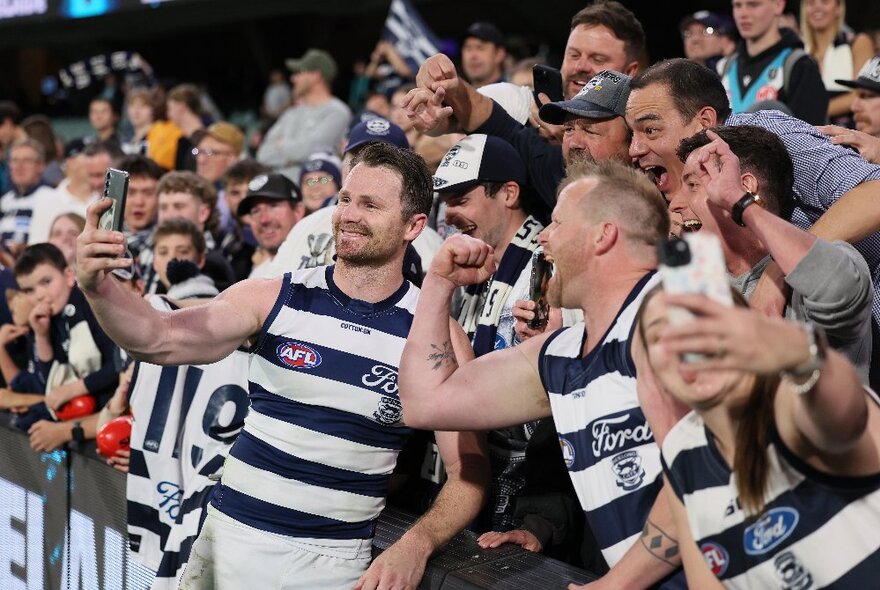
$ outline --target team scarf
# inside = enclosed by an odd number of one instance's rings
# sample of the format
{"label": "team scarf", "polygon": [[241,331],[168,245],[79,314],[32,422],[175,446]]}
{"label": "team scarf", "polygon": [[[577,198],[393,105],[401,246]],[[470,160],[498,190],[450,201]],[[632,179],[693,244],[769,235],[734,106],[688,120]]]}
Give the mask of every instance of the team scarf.
{"label": "team scarf", "polygon": [[494,351],[497,329],[505,303],[513,290],[513,286],[529,263],[538,245],[537,238],[544,226],[534,217],[529,216],[523,223],[507,247],[495,273],[489,280],[483,283],[466,287],[458,321],[470,338],[476,357]]}

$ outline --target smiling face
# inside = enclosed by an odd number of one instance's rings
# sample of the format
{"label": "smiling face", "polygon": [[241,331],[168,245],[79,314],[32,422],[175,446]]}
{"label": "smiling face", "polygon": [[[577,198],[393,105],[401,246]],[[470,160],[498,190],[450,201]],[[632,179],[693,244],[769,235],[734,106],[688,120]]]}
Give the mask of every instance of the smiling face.
{"label": "smiling face", "polygon": [[551,216],[551,222],[539,235],[539,242],[543,248],[547,260],[553,264],[553,274],[547,286],[547,297],[550,304],[555,307],[580,308],[584,271],[587,266],[593,228],[584,212],[584,199],[588,198],[588,194],[599,182],[593,178],[586,178],[575,182],[566,187],[560,194]]}
{"label": "smiling face", "polygon": [[593,120],[573,115],[569,115],[563,124],[562,153],[567,166],[576,161],[616,159],[626,163],[630,163],[628,152],[630,137],[629,131],[623,118],[619,117],[603,120]]}
{"label": "smiling face", "polygon": [[398,173],[383,167],[371,167],[358,163],[348,175],[339,194],[339,201],[333,214],[333,230],[338,260],[350,265],[376,267],[381,266],[402,255],[407,243],[415,239],[422,227],[413,224],[418,215],[408,220],[403,219],[402,198],[402,179]]}
{"label": "smiling face", "polygon": [[678,158],[676,152],[681,140],[691,136],[702,130],[703,126],[698,115],[686,123],[676,108],[666,86],[658,82],[632,91],[627,104],[626,120],[632,131],[632,141],[630,145],[629,154],[636,164],[653,178],[659,190],[665,194],[669,194],[678,190],[681,182],[682,164]]}
{"label": "smiling face", "polygon": [[843,8],[838,0],[806,0],[801,3],[802,10],[806,16],[806,21],[813,31],[824,31],[836,26],[841,15]]}
{"label": "smiling face", "polygon": [[496,249],[501,245],[502,240],[506,237],[508,212],[503,197],[499,194],[489,196],[484,185],[477,185],[463,193],[455,194],[442,193],[441,197],[446,204],[446,219],[447,223],[456,227],[460,232],[482,240]]}
{"label": "smiling face", "polygon": [[289,200],[267,199],[259,199],[254,201],[247,215],[247,221],[251,228],[258,245],[274,256],[294,225],[304,216],[304,207],[302,202],[293,203]]}
{"label": "smiling face", "polygon": [[632,75],[637,67],[637,63],[628,61],[623,41],[615,36],[612,30],[602,25],[591,26],[582,24],[577,26],[570,32],[560,70],[563,82],[563,92],[565,100],[569,100],[579,93],[589,80],[601,71],[607,69]]}

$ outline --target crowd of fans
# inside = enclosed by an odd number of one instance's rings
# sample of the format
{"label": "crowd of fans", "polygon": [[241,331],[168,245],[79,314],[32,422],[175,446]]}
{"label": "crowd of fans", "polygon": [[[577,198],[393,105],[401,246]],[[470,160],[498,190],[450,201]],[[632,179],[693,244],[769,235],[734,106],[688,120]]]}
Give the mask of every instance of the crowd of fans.
{"label": "crowd of fans", "polygon": [[[679,27],[685,58],[649,63],[643,25],[623,4],[599,0],[573,15],[561,69],[562,101],[534,91],[531,69],[541,58],[512,59],[503,32],[489,22],[474,23],[463,33],[460,62],[438,53],[413,72],[389,41],[381,41],[353,81],[348,104],[332,94],[338,66],[330,52],[315,48],[285,63],[290,75],[273,71],[260,109],[263,124],[248,132],[211,114],[197,85],[126,89],[123,118],[112,100],[99,96],[88,105],[92,134],[62,144],[47,118],[0,100],[0,406],[11,424],[27,432],[36,453],[95,439],[101,425],[129,411],[130,392],[139,391],[144,429],[155,405],[175,403],[161,388],[188,387],[146,367],[132,371],[132,358],[102,329],[103,317],[76,284],[77,264],[95,253],[76,250],[102,241],[89,235],[108,167],[130,174],[124,220],[126,268],[116,267],[111,277],[165,313],[199,304],[246,281],[335,264],[341,211],[353,198],[344,188],[356,166],[386,166],[370,147],[380,143],[416,153],[433,176],[433,200],[421,233],[404,244],[402,275],[424,290],[399,367],[378,419],[401,406],[406,424],[421,429],[404,448],[387,492],[390,503],[424,513],[444,486],[441,431],[478,431],[486,464],[483,508],[470,526],[484,548],[512,542],[604,576],[589,588],[709,587],[869,587],[880,547],[880,402],[867,387],[880,381],[880,48],[846,24],[845,0],[801,0],[799,21],[785,14],[782,0],[732,0],[732,15],[701,11],[685,17]],[[718,237],[738,305],[729,308],[699,296],[667,296],[656,274],[658,242],[695,232]],[[180,502],[203,511],[217,471],[245,417],[247,377],[238,358],[200,370],[236,387],[234,416],[218,417],[192,466],[203,478],[180,486]],[[107,462],[146,480],[150,434],[142,432]],[[144,558],[163,578],[178,579],[198,530],[189,526],[174,556]],[[530,279],[542,252],[554,266],[547,311],[530,296]],[[359,581],[363,588],[386,587],[395,566],[390,558]],[[450,314],[470,342],[474,360],[451,351]],[[668,324],[667,307],[689,308],[698,319],[684,326]],[[423,563],[402,577],[417,584]]]}

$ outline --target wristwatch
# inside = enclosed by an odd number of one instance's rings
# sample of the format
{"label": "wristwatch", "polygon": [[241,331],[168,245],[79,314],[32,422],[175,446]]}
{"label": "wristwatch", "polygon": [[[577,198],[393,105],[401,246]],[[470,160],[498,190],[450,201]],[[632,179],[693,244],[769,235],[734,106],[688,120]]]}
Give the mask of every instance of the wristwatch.
{"label": "wristwatch", "polygon": [[802,326],[808,338],[809,359],[794,368],[781,372],[789,387],[799,394],[808,393],[817,383],[821,374],[821,369],[827,358],[828,341],[824,330],[811,322],[804,322]]}
{"label": "wristwatch", "polygon": [[743,195],[733,206],[731,212],[731,216],[734,222],[740,226],[745,228],[745,224],[742,217],[745,209],[751,205],[756,204],[766,209],[766,203],[758,194],[747,191]]}

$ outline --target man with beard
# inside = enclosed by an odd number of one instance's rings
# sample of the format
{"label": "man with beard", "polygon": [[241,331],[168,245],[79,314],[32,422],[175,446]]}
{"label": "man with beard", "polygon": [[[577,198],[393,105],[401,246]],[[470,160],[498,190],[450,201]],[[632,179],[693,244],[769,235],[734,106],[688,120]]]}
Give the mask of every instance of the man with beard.
{"label": "man with beard", "polygon": [[[682,164],[676,153],[681,141],[703,130],[722,125],[754,125],[774,132],[785,145],[794,166],[794,182],[791,201],[781,210],[781,217],[827,241],[841,240],[853,244],[869,264],[874,284],[874,295],[872,307],[874,351],[880,347],[880,199],[875,198],[880,187],[880,167],[864,160],[855,151],[833,144],[811,125],[778,111],[764,111],[746,114],[732,114],[727,96],[717,76],[705,67],[685,59],[673,59],[657,63],[634,79],[626,111],[627,121],[634,134],[629,153],[642,169],[652,173],[660,190],[670,198],[681,189]],[[752,306],[781,316],[787,298],[778,264],[770,263],[751,300]],[[698,229],[701,222],[692,211],[683,211],[685,229]],[[880,363],[873,362],[871,384],[880,384]]]}
{"label": "man with beard", "polygon": [[[490,430],[553,416],[567,466],[582,507],[611,570],[589,589],[612,588],[684,587],[676,541],[665,533],[672,520],[663,490],[659,451],[646,417],[650,410],[658,441],[671,425],[652,407],[641,406],[636,390],[637,364],[643,362],[643,352],[634,341],[633,324],[642,296],[660,280],[656,274],[656,244],[668,234],[669,222],[664,199],[645,176],[615,160],[574,165],[563,182],[550,224],[538,237],[555,270],[547,291],[551,306],[583,309],[585,321],[557,332],[535,336],[514,347],[495,351],[470,361],[456,357],[447,313],[452,294],[459,286],[483,283],[496,271],[491,246],[467,235],[452,235],[437,254],[425,280],[414,323],[401,360],[400,391],[406,421],[424,428]],[[644,398],[652,405],[657,398]]]}
{"label": "man with beard", "polygon": [[[628,161],[621,144],[629,142],[625,124],[617,118],[623,113],[600,102],[605,108],[598,116],[579,114],[578,110],[590,112],[589,108],[564,109],[571,117],[550,116],[548,121],[543,105],[537,127],[522,126],[507,114],[502,107],[459,78],[454,66],[447,56],[438,54],[425,61],[417,76],[418,88],[410,92],[405,103],[410,117],[419,129],[432,134],[446,132],[448,125],[445,119],[453,116],[464,131],[501,137],[515,147],[528,168],[528,180],[551,210],[555,203],[557,187],[565,172],[564,166],[581,156],[597,159],[616,157]],[[561,70],[565,104],[573,103],[578,99],[593,100],[581,94],[590,86],[601,92],[602,85],[595,77],[609,70],[624,85],[645,63],[645,36],[641,25],[632,12],[617,2],[594,2],[573,16]],[[562,150],[546,140],[552,136],[562,144]]]}
{"label": "man with beard", "polygon": [[300,59],[288,59],[286,64],[292,73],[291,79],[294,89],[294,104],[285,111],[267,133],[257,152],[256,159],[261,163],[270,167],[294,180],[299,180],[302,165],[312,153],[321,148],[339,145],[348,128],[351,112],[347,105],[332,94],[332,84],[337,72],[336,62],[328,52],[317,49],[310,49]]}
{"label": "man with beard", "polygon": [[266,175],[258,175],[249,182],[246,196],[238,205],[237,212],[238,218],[246,218],[257,244],[269,255],[269,259],[252,269],[250,278],[264,277],[268,265],[276,255],[279,247],[295,224],[305,216],[305,209],[300,188],[291,180],[283,175],[274,173]]}
{"label": "man with beard", "polygon": [[[218,360],[243,345],[250,347],[250,410],[243,430],[232,446],[180,588],[350,588],[360,580],[358,588],[417,586],[429,555],[473,519],[483,501],[487,467],[479,439],[471,433],[436,433],[449,478],[431,510],[368,569],[373,534],[399,450],[410,430],[403,422],[397,391],[397,366],[412,320],[418,289],[403,279],[401,268],[406,246],[424,228],[432,199],[431,177],[422,159],[414,153],[379,143],[365,148],[345,181],[333,219],[338,264],[305,270],[276,279],[244,280],[204,305],[160,313],[108,276],[108,271],[125,266],[123,234],[96,229],[98,217],[109,205],[106,199],[90,207],[88,225],[78,242],[78,279],[102,325],[135,358],[161,364],[203,364]],[[460,351],[467,356],[469,348],[459,332]]]}

